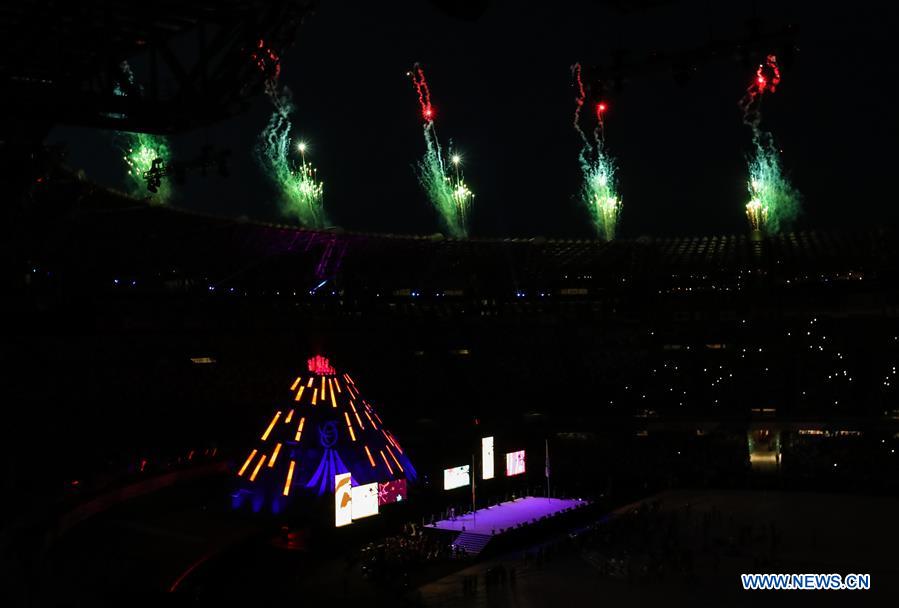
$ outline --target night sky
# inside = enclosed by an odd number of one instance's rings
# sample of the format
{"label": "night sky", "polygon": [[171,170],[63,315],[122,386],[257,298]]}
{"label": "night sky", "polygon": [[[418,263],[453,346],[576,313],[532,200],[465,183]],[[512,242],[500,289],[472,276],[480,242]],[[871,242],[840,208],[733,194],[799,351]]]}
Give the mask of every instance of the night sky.
{"label": "night sky", "polygon": [[[561,1],[538,3],[492,0],[485,14],[474,23],[456,19],[419,0],[373,3],[324,0],[282,60],[282,81],[292,89],[297,109],[293,117],[295,132],[310,144],[309,156],[325,182],[325,206],[332,223],[353,230],[426,234],[440,231],[438,219],[416,183],[411,165],[425,152],[416,97],[406,72],[416,60],[424,64],[437,114],[437,132],[445,146],[450,138],[464,157],[467,182],[476,193],[470,235],[588,238],[593,234],[587,211],[575,198],[581,181],[577,160],[579,140],[571,125],[574,99],[569,67],[572,63],[608,63],[613,49],[624,49],[639,58],[654,49],[667,52],[704,46],[713,37],[728,40],[745,36],[752,3],[679,2],[625,14],[605,4]],[[803,4],[760,1],[754,10],[766,29],[799,24],[798,51],[777,92],[763,101],[763,126],[772,130],[784,153],[782,162],[806,200],[797,228],[867,227],[899,220],[893,195],[899,135],[894,88],[897,72],[893,42],[896,11],[873,2]],[[605,140],[618,161],[623,208],[620,237],[745,233],[745,157],[751,137],[736,106],[753,73],[735,60],[699,68],[683,86],[669,73],[632,77],[609,101]],[[223,215],[282,221],[275,191],[253,159],[252,149],[272,110],[267,98],[258,97],[249,112],[218,126],[172,138],[176,158],[191,159],[205,142],[232,149],[232,177],[192,177],[177,192],[173,205]],[[102,183],[124,188],[123,166],[108,134],[74,127],[59,127],[47,139],[68,144],[68,162]]]}

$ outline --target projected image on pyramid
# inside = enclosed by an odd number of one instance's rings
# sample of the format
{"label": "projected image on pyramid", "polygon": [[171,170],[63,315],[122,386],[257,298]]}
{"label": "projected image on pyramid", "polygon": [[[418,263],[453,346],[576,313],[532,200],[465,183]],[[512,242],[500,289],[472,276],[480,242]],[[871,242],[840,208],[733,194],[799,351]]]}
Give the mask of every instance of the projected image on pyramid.
{"label": "projected image on pyramid", "polygon": [[305,372],[286,384],[284,402],[277,405],[255,444],[240,463],[237,473],[245,493],[252,494],[255,511],[266,501],[276,513],[291,499],[302,494],[321,496],[335,491],[335,476],[351,473],[353,486],[378,484],[395,493],[400,486],[405,494],[405,480],[415,481],[416,473],[405,451],[393,433],[386,427],[374,407],[363,397],[351,376],[334,369],[327,358],[317,356],[308,360]]}

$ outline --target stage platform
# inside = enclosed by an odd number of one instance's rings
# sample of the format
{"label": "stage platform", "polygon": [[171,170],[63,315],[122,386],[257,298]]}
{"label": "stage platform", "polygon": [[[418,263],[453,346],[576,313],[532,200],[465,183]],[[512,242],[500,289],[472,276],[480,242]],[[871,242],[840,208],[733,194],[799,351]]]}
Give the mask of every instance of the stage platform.
{"label": "stage platform", "polygon": [[463,526],[466,532],[485,535],[498,534],[507,529],[520,525],[526,525],[545,516],[553,516],[562,511],[587,505],[588,501],[577,499],[568,499],[533,497],[524,497],[512,501],[506,502],[487,508],[478,510],[475,514],[469,513],[457,516],[454,520],[442,520],[426,527],[443,530],[462,532]]}

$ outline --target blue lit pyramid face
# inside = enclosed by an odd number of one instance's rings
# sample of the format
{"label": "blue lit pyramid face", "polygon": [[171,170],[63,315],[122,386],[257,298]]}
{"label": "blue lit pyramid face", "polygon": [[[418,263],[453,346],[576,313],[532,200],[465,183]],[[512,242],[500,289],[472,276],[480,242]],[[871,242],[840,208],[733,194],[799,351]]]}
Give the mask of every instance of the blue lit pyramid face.
{"label": "blue lit pyramid face", "polygon": [[379,483],[379,493],[396,501],[405,496],[405,480],[415,480],[416,473],[405,452],[393,434],[386,428],[377,412],[361,395],[353,379],[347,374],[338,374],[325,357],[317,356],[307,360],[307,373],[293,380],[283,403],[274,413],[255,445],[236,473],[244,482],[244,489],[261,499],[268,498],[276,512],[289,499],[303,493],[321,495],[334,492],[335,475],[351,473],[353,485]]}

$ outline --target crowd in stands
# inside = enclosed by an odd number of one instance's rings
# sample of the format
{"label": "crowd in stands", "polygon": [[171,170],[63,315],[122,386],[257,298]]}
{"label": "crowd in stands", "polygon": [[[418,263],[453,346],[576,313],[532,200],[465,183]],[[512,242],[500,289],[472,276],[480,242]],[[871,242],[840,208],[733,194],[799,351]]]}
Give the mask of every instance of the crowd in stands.
{"label": "crowd in stands", "polygon": [[379,583],[406,586],[409,577],[429,564],[445,562],[459,555],[443,537],[424,533],[420,526],[414,523],[408,523],[404,525],[401,533],[385,537],[379,541],[367,544],[363,549],[361,555],[361,565],[365,576]]}
{"label": "crowd in stands", "polygon": [[716,508],[703,511],[696,510],[689,504],[677,509],[662,509],[662,502],[658,500],[643,504],[631,511],[595,525],[573,538],[572,542],[599,571],[603,575],[635,582],[672,576],[692,579],[700,568],[714,574],[718,572],[724,559],[751,560],[751,567],[758,569],[769,567],[776,563],[783,540],[783,531],[773,522],[744,522]]}
{"label": "crowd in stands", "polygon": [[804,435],[797,432],[784,433],[781,472],[782,479],[792,488],[833,491],[857,491],[877,493],[894,493],[899,491],[899,438],[885,434],[849,436]]}

